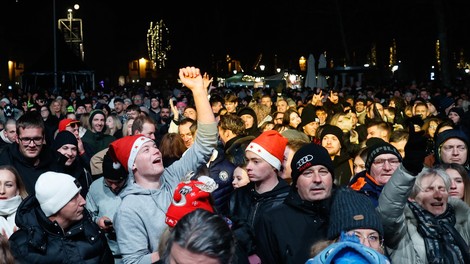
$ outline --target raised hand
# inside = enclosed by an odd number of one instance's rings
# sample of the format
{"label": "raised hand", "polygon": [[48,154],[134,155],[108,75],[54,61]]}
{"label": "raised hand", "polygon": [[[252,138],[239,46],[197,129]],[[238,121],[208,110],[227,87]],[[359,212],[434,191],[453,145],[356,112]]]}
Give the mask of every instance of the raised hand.
{"label": "raised hand", "polygon": [[194,92],[194,90],[205,89],[204,82],[199,68],[191,67],[187,67],[185,68],[181,68],[179,71],[179,77],[183,85],[184,85]]}
{"label": "raised hand", "polygon": [[427,141],[423,134],[415,131],[414,124],[410,122],[409,125],[409,137],[404,149],[405,151],[405,156],[402,163],[406,170],[415,176],[423,169],[424,165],[424,160],[426,156],[426,151]]}

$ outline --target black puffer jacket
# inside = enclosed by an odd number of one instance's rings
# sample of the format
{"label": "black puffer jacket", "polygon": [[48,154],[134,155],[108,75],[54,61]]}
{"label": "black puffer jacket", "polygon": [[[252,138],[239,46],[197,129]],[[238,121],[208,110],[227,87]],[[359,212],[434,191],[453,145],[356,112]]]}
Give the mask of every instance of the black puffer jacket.
{"label": "black puffer jacket", "polygon": [[76,264],[81,263],[114,263],[114,259],[108,245],[106,238],[99,228],[91,219],[86,208],[83,212],[83,219],[71,226],[65,233],[59,225],[55,222],[51,222],[42,211],[35,196],[28,196],[19,206],[16,217],[16,223],[19,228],[9,239],[11,249],[14,256],[19,263],[46,263],[50,264],[57,263],[72,263]]}
{"label": "black puffer jacket", "polygon": [[245,249],[248,255],[253,254],[255,250],[254,239],[260,219],[266,211],[283,203],[290,190],[290,186],[286,181],[279,177],[279,182],[273,190],[260,194],[256,192],[253,182],[234,191],[230,198],[230,210],[229,217],[233,222],[232,230],[234,231],[235,236],[241,245],[245,246]]}

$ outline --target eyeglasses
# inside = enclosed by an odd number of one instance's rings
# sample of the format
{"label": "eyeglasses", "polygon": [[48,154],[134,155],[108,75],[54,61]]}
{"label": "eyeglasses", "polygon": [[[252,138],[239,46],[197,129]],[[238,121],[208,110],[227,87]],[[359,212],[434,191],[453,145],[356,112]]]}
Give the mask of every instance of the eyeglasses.
{"label": "eyeglasses", "polygon": [[77,122],[73,122],[75,123],[70,123],[66,126],[70,126],[72,128],[80,127],[79,123]]}
{"label": "eyeglasses", "polygon": [[43,144],[43,137],[38,137],[30,138],[24,137],[26,138],[18,138],[22,143],[24,145],[28,145],[32,142],[34,142],[35,145],[38,146]]}
{"label": "eyeglasses", "polygon": [[357,237],[361,242],[363,245],[366,239],[367,240],[370,246],[373,247],[378,247],[382,246],[383,240],[378,234],[371,234],[367,235],[367,236],[357,231],[352,231],[347,233],[350,235],[353,235]]}
{"label": "eyeglasses", "polygon": [[395,158],[390,158],[392,159],[375,159],[373,162],[374,165],[382,167],[383,165],[384,167],[385,162],[387,162],[392,166],[398,166],[400,163],[399,159]]}

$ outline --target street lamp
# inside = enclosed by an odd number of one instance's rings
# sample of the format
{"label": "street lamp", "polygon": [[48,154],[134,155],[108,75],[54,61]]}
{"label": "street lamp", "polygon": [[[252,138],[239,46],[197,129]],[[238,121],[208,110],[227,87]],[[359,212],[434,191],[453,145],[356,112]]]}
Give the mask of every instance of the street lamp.
{"label": "street lamp", "polygon": [[301,56],[299,60],[299,66],[301,71],[306,71],[306,60],[304,56]]}
{"label": "street lamp", "polygon": [[54,84],[53,91],[56,92],[57,86],[57,35],[56,16],[56,2],[57,1],[53,0],[53,46],[53,78]]}

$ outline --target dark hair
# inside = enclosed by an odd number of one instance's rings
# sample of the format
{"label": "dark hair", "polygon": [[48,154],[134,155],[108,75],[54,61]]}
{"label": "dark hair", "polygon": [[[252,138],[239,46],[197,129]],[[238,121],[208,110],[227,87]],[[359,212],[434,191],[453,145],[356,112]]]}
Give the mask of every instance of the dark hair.
{"label": "dark hair", "polygon": [[236,135],[241,135],[245,134],[245,128],[244,123],[240,116],[239,116],[235,114],[227,114],[225,115],[221,115],[220,118],[218,125],[221,129],[225,130],[229,130]]}
{"label": "dark hair", "polygon": [[140,106],[134,104],[130,104],[132,105],[129,105],[126,109],[127,112],[131,111],[135,111],[139,113],[140,114],[142,112],[140,108]]}
{"label": "dark hair", "polygon": [[390,135],[389,143],[395,142],[399,142],[403,140],[405,140],[407,141],[409,137],[409,133],[407,130],[402,129],[398,130],[394,130]]}
{"label": "dark hair", "polygon": [[24,129],[29,128],[39,128],[42,130],[42,134],[44,137],[45,133],[45,126],[39,111],[30,111],[32,112],[27,112],[20,117],[17,121],[16,124],[16,128],[18,136],[20,136],[20,128]]}
{"label": "dark hair", "polygon": [[181,120],[179,126],[184,125],[188,123],[190,123],[191,124],[190,129],[191,133],[194,135],[195,135],[197,128],[197,122],[194,120],[190,118],[183,118],[185,119]]}
{"label": "dark hair", "polygon": [[448,118],[444,118],[437,126],[434,136],[434,140],[436,140],[438,134],[441,133],[443,131],[439,132],[439,129],[440,131],[442,127],[448,126],[454,128],[455,126],[452,120]]}
{"label": "dark hair", "polygon": [[224,264],[232,263],[235,253],[235,240],[232,232],[225,220],[220,216],[203,209],[196,209],[196,210],[185,215],[176,225],[173,229],[167,242],[166,249],[162,257],[164,263],[169,263],[172,245],[176,244],[185,249],[193,253],[200,254],[219,260],[219,263]]}
{"label": "dark hair", "polygon": [[148,123],[155,126],[156,128],[156,123],[154,119],[148,116],[144,116],[140,115],[138,117],[134,119],[134,121],[132,125],[132,134],[134,135],[136,131],[142,132],[144,123]]}

